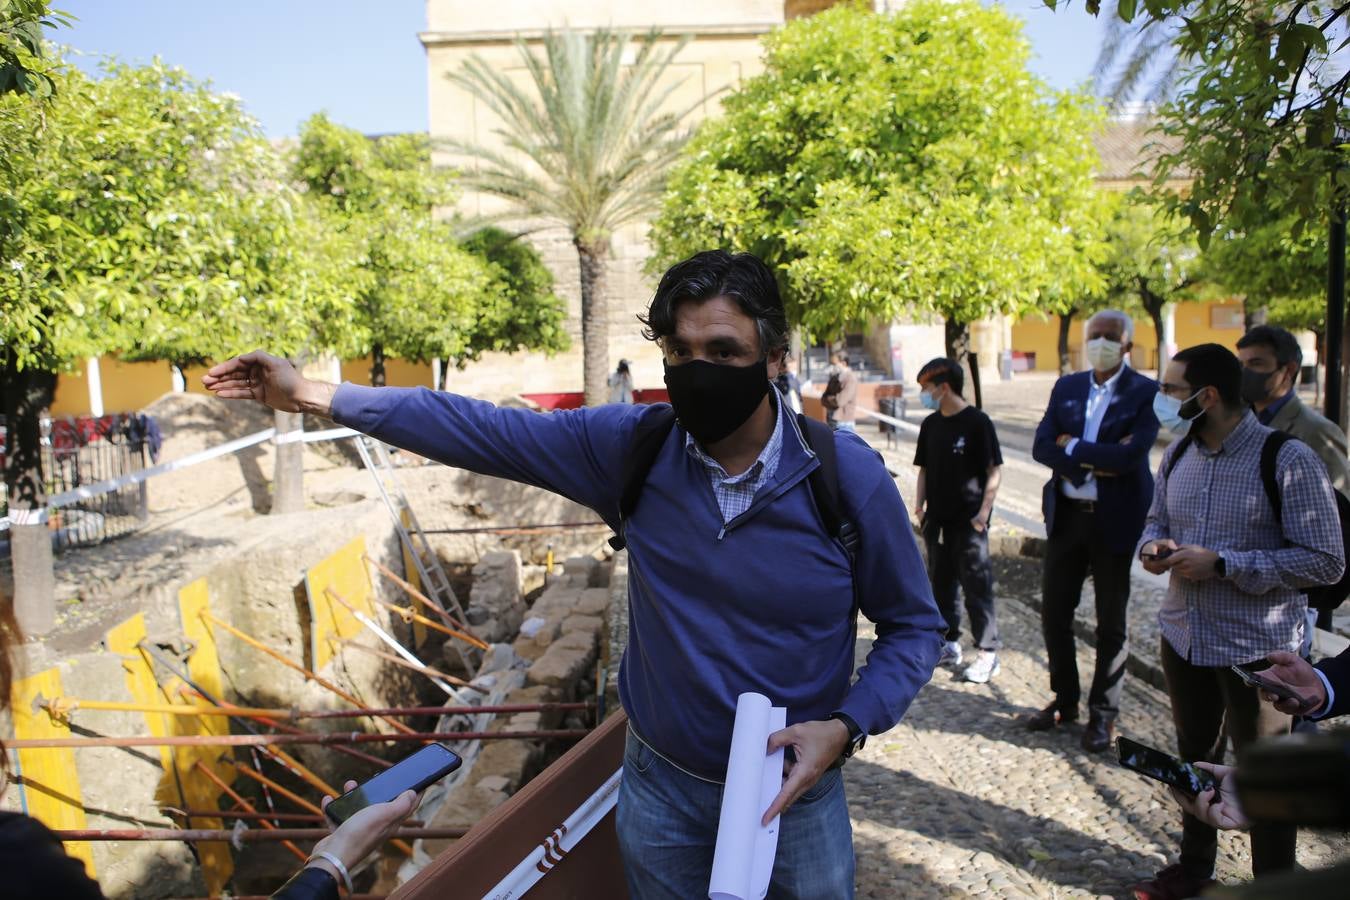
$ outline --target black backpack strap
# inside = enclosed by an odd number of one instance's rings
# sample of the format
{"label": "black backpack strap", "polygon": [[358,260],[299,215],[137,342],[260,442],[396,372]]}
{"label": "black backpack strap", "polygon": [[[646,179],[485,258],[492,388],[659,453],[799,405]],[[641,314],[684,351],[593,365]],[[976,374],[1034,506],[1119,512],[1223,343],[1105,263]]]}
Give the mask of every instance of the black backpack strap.
{"label": "black backpack strap", "polygon": [[1168,478],[1190,446],[1193,442],[1192,436],[1188,433],[1181,438],[1177,444],[1175,449],[1168,461],[1164,473],[1164,481]]}
{"label": "black backpack strap", "polygon": [[827,424],[799,413],[797,420],[807,444],[819,459],[819,466],[809,474],[808,481],[819,512],[828,534],[840,541],[849,556],[851,566],[860,538],[856,525],[845,514],[839,487],[839,472],[834,431]]}
{"label": "black backpack strap", "polygon": [[676,418],[673,408],[668,405],[653,407],[656,411],[647,413],[638,422],[629,451],[624,461],[622,488],[619,504],[619,530],[608,542],[616,551],[624,549],[626,542],[623,532],[627,520],[634,510],[651,469],[661,449],[675,424]]}
{"label": "black backpack strap", "polygon": [[1260,470],[1265,493],[1277,524],[1282,523],[1282,500],[1277,477],[1277,460],[1281,447],[1290,440],[1294,440],[1292,435],[1279,431],[1272,431],[1267,435],[1262,448],[1260,462]]}

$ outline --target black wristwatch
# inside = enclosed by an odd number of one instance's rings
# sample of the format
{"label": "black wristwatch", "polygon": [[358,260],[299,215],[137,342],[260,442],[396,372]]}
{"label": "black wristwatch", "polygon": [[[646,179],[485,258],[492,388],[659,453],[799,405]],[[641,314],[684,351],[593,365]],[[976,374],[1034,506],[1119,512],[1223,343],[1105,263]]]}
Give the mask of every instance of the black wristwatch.
{"label": "black wristwatch", "polygon": [[846,726],[849,736],[849,742],[842,754],[842,758],[848,759],[864,746],[867,736],[853,718],[844,712],[837,711],[830,714],[828,719],[841,721]]}
{"label": "black wristwatch", "polygon": [[1223,578],[1226,577],[1227,571],[1226,563],[1223,556],[1219,555],[1214,565],[1214,569],[1217,577]]}

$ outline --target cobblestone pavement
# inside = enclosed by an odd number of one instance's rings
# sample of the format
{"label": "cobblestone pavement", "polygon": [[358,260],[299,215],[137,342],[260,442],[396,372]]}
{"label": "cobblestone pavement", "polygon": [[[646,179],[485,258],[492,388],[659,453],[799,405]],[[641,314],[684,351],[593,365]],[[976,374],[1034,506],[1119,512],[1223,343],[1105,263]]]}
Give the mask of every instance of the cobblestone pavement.
{"label": "cobblestone pavement", "polygon": [[[1037,614],[1017,601],[1004,601],[998,612],[1005,649],[1000,654],[1002,672],[987,686],[965,684],[950,670],[940,668],[899,726],[871,740],[845,768],[857,855],[859,898],[991,897],[1123,897],[1129,885],[1174,861],[1181,818],[1165,789],[1116,765],[1112,756],[1088,754],[1079,747],[1080,726],[1049,734],[1028,733],[1020,720],[1048,700],[1048,678]],[[1118,732],[1164,750],[1174,747],[1168,702],[1162,693],[1135,679],[1127,680]],[[1304,866],[1317,867],[1345,857],[1350,850],[1346,836],[1302,832],[1297,857]],[[1245,834],[1221,834],[1219,878],[1231,883],[1249,877],[1250,862]],[[859,664],[870,646],[872,631],[861,621],[858,645]],[[1079,671],[1091,673],[1091,648],[1082,649]]]}

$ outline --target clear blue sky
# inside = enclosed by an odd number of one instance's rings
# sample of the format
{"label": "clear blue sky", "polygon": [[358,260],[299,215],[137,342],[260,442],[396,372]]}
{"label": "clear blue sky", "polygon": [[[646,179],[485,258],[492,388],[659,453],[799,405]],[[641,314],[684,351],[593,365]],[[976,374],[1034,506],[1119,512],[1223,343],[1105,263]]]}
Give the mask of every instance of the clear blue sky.
{"label": "clear blue sky", "polygon": [[[425,0],[215,0],[60,0],[54,4],[78,18],[73,27],[56,32],[53,37],[87,56],[76,60],[82,67],[93,68],[96,54],[111,54],[129,62],[144,62],[157,55],[214,84],[217,90],[238,93],[270,137],[295,135],[299,124],[312,113],[323,109],[337,121],[370,134],[427,129],[426,58],[416,34],[425,27]],[[1005,6],[1025,19],[1035,55],[1032,69],[1056,87],[1075,87],[1089,76],[1097,51],[1102,26],[1084,12],[1080,2],[1054,13],[1037,0],[1006,0]]]}

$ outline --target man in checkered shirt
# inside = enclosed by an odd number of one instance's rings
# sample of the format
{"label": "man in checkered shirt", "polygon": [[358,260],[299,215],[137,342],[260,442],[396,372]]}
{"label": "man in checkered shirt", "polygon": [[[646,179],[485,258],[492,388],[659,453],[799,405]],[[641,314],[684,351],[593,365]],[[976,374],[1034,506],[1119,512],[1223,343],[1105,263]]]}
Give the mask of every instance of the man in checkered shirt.
{"label": "man in checkered shirt", "polygon": [[[1167,365],[1154,406],[1159,422],[1187,439],[1177,441],[1164,456],[1139,551],[1145,569],[1156,574],[1171,573],[1168,593],[1159,613],[1162,636],[1161,655],[1181,759],[1222,762],[1226,734],[1239,750],[1254,739],[1289,733],[1291,717],[1260,701],[1257,690],[1244,684],[1229,667],[1258,661],[1274,650],[1298,651],[1305,626],[1305,588],[1337,581],[1345,567],[1339,517],[1325,468],[1312,449],[1293,439],[1282,445],[1276,458],[1276,482],[1280,490],[1282,518],[1277,520],[1265,492],[1260,467],[1262,448],[1272,430],[1260,424],[1241,398],[1242,366],[1231,351],[1214,343],[1180,351]],[[1212,881],[1218,843],[1215,828],[1185,814],[1179,862],[1133,890],[1140,900],[1192,897]],[[1254,825],[1250,831],[1254,875],[1293,868],[1296,833],[1291,826]]]}

